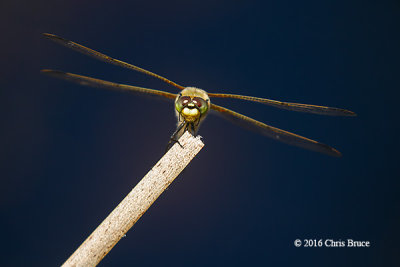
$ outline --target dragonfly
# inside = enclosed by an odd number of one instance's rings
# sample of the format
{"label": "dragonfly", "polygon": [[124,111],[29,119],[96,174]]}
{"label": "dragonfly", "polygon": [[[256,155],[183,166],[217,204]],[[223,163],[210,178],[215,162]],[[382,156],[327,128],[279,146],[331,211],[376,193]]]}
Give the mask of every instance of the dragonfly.
{"label": "dragonfly", "polygon": [[46,69],[40,70],[44,74],[86,86],[129,92],[141,95],[155,96],[161,99],[168,100],[174,103],[177,120],[177,128],[170,138],[170,142],[178,142],[179,137],[186,131],[189,131],[192,135],[196,135],[200,125],[211,111],[225,119],[257,133],[281,142],[336,157],[340,157],[341,153],[334,148],[328,145],[266,124],[224,107],[211,103],[210,98],[220,98],[237,99],[260,103],[282,109],[300,112],[334,116],[357,116],[354,112],[344,109],[332,107],[278,101],[269,99],[243,95],[219,93],[208,93],[200,88],[183,86],[152,72],[120,60],[111,57],[72,41],[63,38],[53,34],[43,33],[43,36],[50,40],[81,53],[99,60],[105,62],[125,68],[143,73],[156,78],[179,89],[179,93],[172,93],[164,91],[117,83],[71,73],[56,70]]}

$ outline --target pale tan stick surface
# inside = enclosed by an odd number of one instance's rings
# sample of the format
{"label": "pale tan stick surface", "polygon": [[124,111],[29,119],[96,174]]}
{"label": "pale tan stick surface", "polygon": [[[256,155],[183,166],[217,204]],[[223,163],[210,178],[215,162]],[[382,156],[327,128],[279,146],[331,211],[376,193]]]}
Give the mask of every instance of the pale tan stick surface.
{"label": "pale tan stick surface", "polygon": [[204,145],[199,137],[194,137],[186,131],[179,140],[184,148],[181,148],[179,144],[175,143],[172,147],[133,189],[111,213],[81,245],[62,266],[96,266],[103,258],[139,219],[159,196],[166,189],[202,148]]}

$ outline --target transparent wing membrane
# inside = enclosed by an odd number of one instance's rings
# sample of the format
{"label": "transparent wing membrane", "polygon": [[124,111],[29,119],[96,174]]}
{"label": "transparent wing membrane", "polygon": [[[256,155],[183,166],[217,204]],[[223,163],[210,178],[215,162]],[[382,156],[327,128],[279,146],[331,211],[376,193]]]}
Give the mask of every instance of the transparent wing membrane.
{"label": "transparent wing membrane", "polygon": [[[302,136],[273,127],[224,107],[213,104],[209,108],[224,118],[243,127],[281,142],[333,156],[340,157],[341,153],[335,149],[327,145]],[[165,100],[174,101],[177,95],[169,92],[128,85],[116,83],[71,73],[54,70],[45,69],[40,71],[47,75],[66,80],[82,85],[121,91],[125,91],[146,96],[155,96]],[[238,99],[260,103],[280,108],[294,111],[318,114],[334,116],[357,116],[354,112],[347,110],[338,108],[296,103],[284,102],[255,97],[231,94],[207,93],[210,98],[223,98]],[[52,34],[44,33],[45,37],[55,42],[102,61],[133,70],[155,77],[182,90],[185,87],[175,83],[161,76],[141,68],[108,56],[79,44]]]}
{"label": "transparent wing membrane", "polygon": [[273,127],[251,118],[218,105],[211,104],[211,109],[217,111],[217,114],[221,115],[224,118],[232,122],[250,130],[271,138],[288,144],[319,152],[333,156],[340,157],[341,153],[335,149],[327,145],[301,136],[296,134],[292,133]]}
{"label": "transparent wing membrane", "polygon": [[125,91],[133,93],[142,94],[140,95],[158,96],[164,99],[168,99],[175,100],[176,94],[171,93],[157,90],[128,85],[120,84],[98,79],[80,75],[65,72],[54,70],[45,69],[40,71],[47,75],[66,80],[82,85],[100,88],[102,88],[121,91]]}
{"label": "transparent wing membrane", "polygon": [[272,106],[283,109],[301,112],[319,114],[323,115],[338,116],[357,116],[354,112],[348,110],[332,107],[321,106],[305,104],[285,102],[255,97],[231,94],[208,93],[209,97],[220,98],[224,98],[239,99],[249,101],[256,102]]}
{"label": "transparent wing membrane", "polygon": [[74,42],[63,38],[56,35],[47,33],[43,33],[43,36],[55,42],[77,51],[81,53],[95,58],[99,60],[119,66],[140,72],[152,76],[161,80],[180,89],[184,89],[185,87],[178,84],[166,78],[154,73],[149,71],[133,65],[113,58],[101,53]]}

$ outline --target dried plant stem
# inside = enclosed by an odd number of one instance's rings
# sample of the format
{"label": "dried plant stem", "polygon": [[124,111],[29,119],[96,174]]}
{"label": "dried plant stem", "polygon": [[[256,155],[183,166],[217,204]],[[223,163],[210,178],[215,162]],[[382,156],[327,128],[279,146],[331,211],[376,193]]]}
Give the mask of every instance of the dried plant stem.
{"label": "dried plant stem", "polygon": [[187,132],[178,140],[182,147],[176,142],[172,147],[133,189],[111,213],[79,247],[62,266],[96,266],[147,210],[152,204],[183,170],[202,148],[204,145],[200,138],[194,137]]}

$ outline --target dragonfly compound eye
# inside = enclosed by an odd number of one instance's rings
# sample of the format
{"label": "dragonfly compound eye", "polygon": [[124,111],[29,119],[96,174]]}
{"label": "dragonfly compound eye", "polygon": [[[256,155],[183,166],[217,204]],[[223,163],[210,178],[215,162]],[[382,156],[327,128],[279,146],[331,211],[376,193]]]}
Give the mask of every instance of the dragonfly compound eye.
{"label": "dragonfly compound eye", "polygon": [[205,100],[199,97],[194,97],[192,101],[199,109],[202,114],[206,113],[208,109],[208,108],[207,104]]}
{"label": "dragonfly compound eye", "polygon": [[186,106],[189,102],[190,104],[191,98],[188,96],[182,96],[180,99],[180,101],[183,107],[184,106]]}
{"label": "dragonfly compound eye", "polygon": [[176,101],[175,106],[178,112],[181,112],[183,108],[187,106],[191,101],[191,98],[188,96],[182,96]]}

